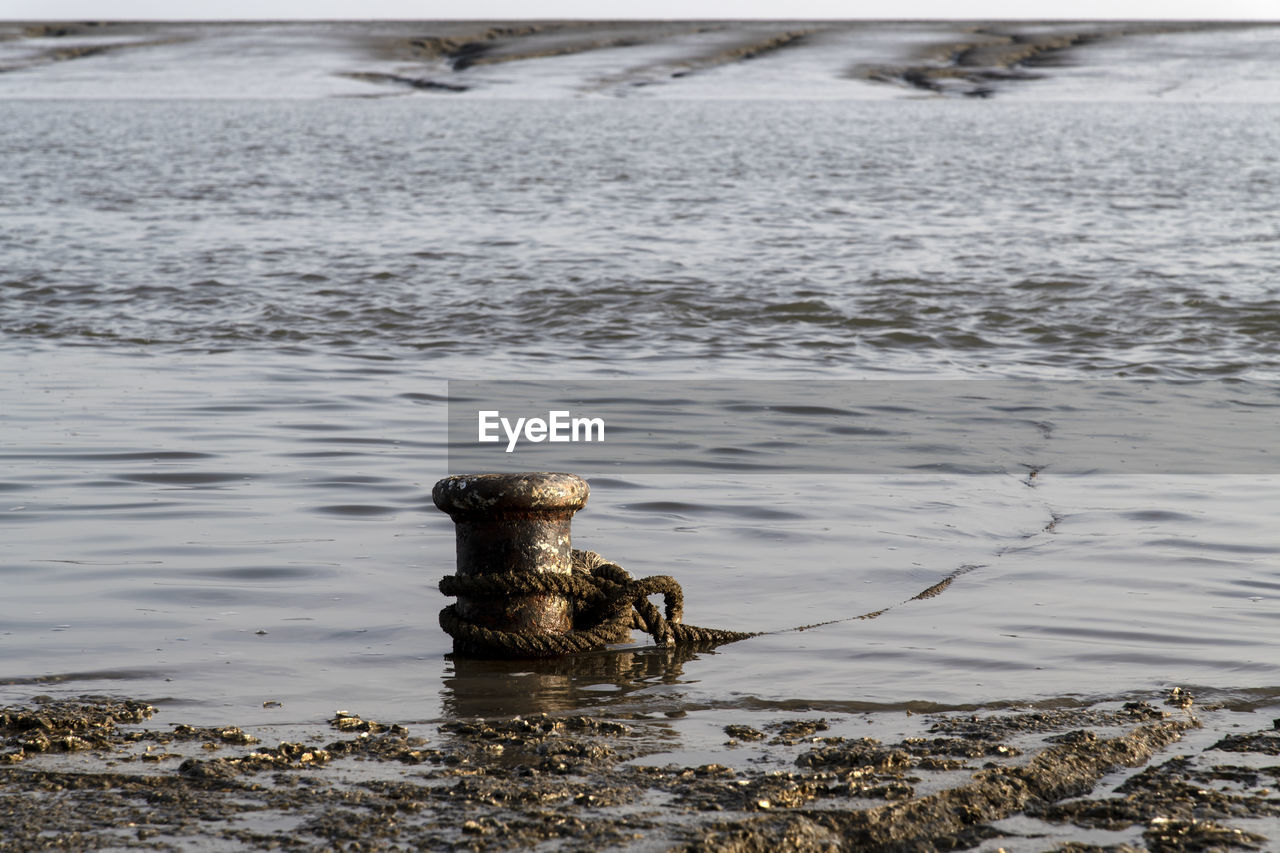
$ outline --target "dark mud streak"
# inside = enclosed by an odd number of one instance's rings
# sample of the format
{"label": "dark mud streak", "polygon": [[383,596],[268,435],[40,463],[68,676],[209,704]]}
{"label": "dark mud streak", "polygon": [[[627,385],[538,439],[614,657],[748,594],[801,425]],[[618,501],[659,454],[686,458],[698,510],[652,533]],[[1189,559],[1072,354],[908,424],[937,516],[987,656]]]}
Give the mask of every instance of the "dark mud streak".
{"label": "dark mud streak", "polygon": [[[50,64],[143,48],[174,45],[192,41],[196,36],[174,36],[118,43],[73,45],[49,48],[22,62],[0,67],[0,73],[24,70]],[[115,25],[104,23],[88,23],[84,24],[31,24],[24,27],[19,35],[10,35],[7,40],[26,38],[56,38],[95,34],[99,31],[122,32],[136,31],[136,27],[129,25]]]}
{"label": "dark mud streak", "polygon": [[956,93],[971,97],[989,97],[994,94],[992,83],[1015,80],[1031,80],[1040,76],[1022,69],[1032,58],[1044,52],[1066,50],[1083,40],[1084,36],[1053,36],[1032,43],[1022,36],[997,36],[997,43],[960,43],[947,46],[939,55],[917,65],[895,66],[884,65],[855,69],[850,76],[877,82],[904,84],[917,89],[937,94]]}
{"label": "dark mud streak", "polygon": [[[657,84],[666,80],[683,78],[727,65],[750,60],[785,49],[802,45],[807,38],[818,30],[812,29],[781,31],[739,42],[727,47],[722,47],[682,59],[672,59],[631,67],[596,80],[591,88],[596,89],[615,87],[637,87]],[[712,26],[701,26],[682,32],[671,32],[664,35],[663,39],[724,29],[722,25]]]}
{"label": "dark mud streak", "polygon": [[341,72],[336,76],[378,84],[390,84],[418,90],[438,91],[455,93],[468,91],[471,87],[464,85],[442,82],[425,78],[412,77],[388,73],[370,72]]}
{"label": "dark mud streak", "polygon": [[566,44],[524,52],[491,54],[483,47],[468,54],[459,55],[452,58],[452,68],[456,71],[463,71],[469,67],[565,56],[605,49],[634,46],[642,44],[646,41],[638,37],[622,37],[611,39],[606,39],[584,43]]}
{"label": "dark mud streak", "polygon": [[415,56],[432,60],[445,59],[455,71],[467,68],[468,58],[486,54],[503,40],[512,39],[559,29],[558,25],[529,24],[516,26],[495,26],[474,32],[448,36],[429,35],[409,39],[408,43],[411,53]]}
{"label": "dark mud streak", "polygon": [[106,22],[53,22],[49,23],[34,23],[26,25],[22,29],[20,37],[29,38],[55,38],[87,34],[112,26]]}
{"label": "dark mud streak", "polygon": [[[471,33],[446,36],[431,35],[409,39],[408,44],[413,56],[434,60],[444,60],[453,71],[460,72],[472,67],[570,55],[604,49],[633,46],[646,43],[651,37],[625,27],[620,35],[578,40],[574,37],[600,25],[585,23],[544,23],[491,27]],[[564,35],[567,40],[522,50],[517,45],[533,37]]]}
{"label": "dark mud streak", "polygon": [[815,31],[809,30],[799,30],[780,33],[767,38],[732,47],[689,60],[683,63],[686,67],[671,74],[673,78],[685,77],[691,74],[739,62],[750,60],[788,48],[800,46]]}
{"label": "dark mud streak", "polygon": [[1006,31],[1008,28],[976,27],[970,32],[981,39],[943,44],[931,51],[918,64],[857,66],[847,73],[850,78],[901,85],[936,94],[988,98],[997,94],[996,84],[1040,79],[1044,76],[1033,69],[1067,65],[1070,52],[1078,48],[1104,40],[1140,35],[1200,30],[1222,25],[1189,23],[1184,25],[1153,24],[1112,27],[1097,25],[1091,29],[1032,34]]}

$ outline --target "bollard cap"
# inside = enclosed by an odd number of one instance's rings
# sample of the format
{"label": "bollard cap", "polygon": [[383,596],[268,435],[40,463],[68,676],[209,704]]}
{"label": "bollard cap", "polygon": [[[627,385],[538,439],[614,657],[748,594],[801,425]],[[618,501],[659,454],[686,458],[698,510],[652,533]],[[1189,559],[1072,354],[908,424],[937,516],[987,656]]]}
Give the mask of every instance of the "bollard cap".
{"label": "bollard cap", "polygon": [[450,516],[518,512],[575,512],[585,506],[590,489],[586,481],[574,474],[545,472],[454,475],[435,483],[432,494],[435,505]]}

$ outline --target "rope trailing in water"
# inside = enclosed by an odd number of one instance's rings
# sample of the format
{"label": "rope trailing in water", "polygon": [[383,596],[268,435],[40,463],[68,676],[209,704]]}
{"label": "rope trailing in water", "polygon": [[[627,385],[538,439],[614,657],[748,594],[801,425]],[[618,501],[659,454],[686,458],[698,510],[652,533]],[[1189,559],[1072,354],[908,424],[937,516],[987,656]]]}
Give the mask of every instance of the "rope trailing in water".
{"label": "rope trailing in water", "polygon": [[[496,655],[517,658],[543,658],[601,649],[610,643],[623,642],[629,629],[645,631],[660,646],[695,644],[715,646],[747,639],[760,633],[704,628],[683,624],[683,594],[679,583],[671,576],[654,576],[637,579],[617,564],[607,561],[596,552],[573,550],[572,574],[526,573],[515,575],[469,576],[450,575],[441,579],[439,587],[444,595],[472,598],[504,598],[521,595],[554,594],[569,598],[574,606],[574,629],[561,635],[536,632],[508,632],[486,628],[464,619],[452,604],[442,610],[439,618],[442,629],[455,639],[491,650]],[[664,597],[664,614],[647,597],[658,593]]]}

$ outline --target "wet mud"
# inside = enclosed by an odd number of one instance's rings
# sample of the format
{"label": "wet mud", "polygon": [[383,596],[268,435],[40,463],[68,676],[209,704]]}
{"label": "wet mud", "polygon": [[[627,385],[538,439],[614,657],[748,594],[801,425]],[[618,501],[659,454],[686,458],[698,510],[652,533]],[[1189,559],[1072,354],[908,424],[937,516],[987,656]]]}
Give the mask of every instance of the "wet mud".
{"label": "wet mud", "polygon": [[[527,61],[640,45],[669,44],[676,51],[679,39],[691,36],[710,36],[690,44],[670,59],[623,68],[596,81],[593,88],[640,86],[683,77],[809,43],[830,36],[837,39],[879,25],[851,22],[550,22],[477,25],[433,24],[430,32],[409,38],[389,49],[396,55],[445,64],[450,71],[459,72],[478,66]],[[1209,23],[1074,23],[1021,25],[1008,22],[955,27],[953,36],[940,29],[941,40],[919,47],[915,57],[894,63],[860,62],[851,50],[848,78],[901,86],[938,95],[987,98],[996,95],[1002,85],[1040,79],[1053,68],[1072,63],[1074,50],[1100,41],[1135,36],[1203,30],[1228,25]]]}
{"label": "wet mud", "polygon": [[925,49],[917,61],[901,64],[855,65],[848,74],[850,78],[905,86],[934,94],[988,99],[998,93],[1000,85],[1041,79],[1048,69],[1070,64],[1072,51],[1097,42],[1131,36],[1201,30],[1223,25],[1202,23],[1172,24],[1099,24],[1020,27],[1011,24],[975,26],[959,40],[946,41]]}
{"label": "wet mud", "polygon": [[[131,50],[178,44],[191,40],[192,36],[182,34],[154,37],[154,27],[144,24],[101,22],[58,22],[54,23],[32,23],[0,24],[0,41],[51,40],[68,39],[68,43],[41,47],[19,60],[0,63],[0,73],[23,70],[40,66]],[[95,38],[105,38],[109,41],[86,41]]]}
{"label": "wet mud", "polygon": [[605,49],[634,46],[675,35],[701,31],[697,24],[662,24],[606,22],[540,22],[492,25],[470,31],[436,32],[438,25],[432,25],[433,31],[429,34],[408,38],[407,44],[411,54],[421,59],[443,61],[454,71],[464,71],[470,67],[566,56]]}
{"label": "wet mud", "polygon": [[[786,28],[775,25],[746,25],[721,22],[550,22],[493,26],[469,32],[416,36],[407,39],[407,54],[417,59],[444,63],[452,72],[463,72],[472,67],[530,61],[621,48],[662,43],[707,34],[720,43],[709,48],[690,43],[678,58],[626,68],[595,82],[593,89],[622,85],[649,85],[657,78],[676,79],[732,63],[747,61],[787,48],[801,45],[815,28]],[[403,56],[404,49],[392,51]]]}
{"label": "wet mud", "polygon": [[814,33],[814,29],[798,29],[778,32],[770,32],[678,62],[669,73],[670,78],[679,78],[733,63],[748,61],[789,48],[799,47]]}
{"label": "wet mud", "polygon": [[445,60],[455,69],[458,63],[467,57],[486,53],[504,41],[545,31],[551,24],[521,24],[505,26],[493,26],[473,31],[461,31],[445,34],[435,34],[411,37],[406,41],[411,56],[429,60]]}
{"label": "wet mud", "polygon": [[978,24],[958,22],[909,23],[846,21],[439,21],[242,24],[190,24],[178,22],[0,22],[0,43],[7,44],[0,71],[14,71],[117,52],[222,39],[275,30],[281,55],[297,50],[300,62],[320,43],[333,53],[317,55],[317,61],[330,62],[345,52],[349,62],[330,71],[334,76],[362,81],[387,92],[459,92],[511,83],[514,78],[468,75],[468,70],[491,66],[510,66],[584,54],[604,54],[571,73],[583,73],[578,92],[624,95],[639,87],[676,83],[680,79],[784,51],[810,51],[819,62],[830,65],[831,78],[882,84],[939,96],[989,98],[1008,87],[1047,77],[1055,68],[1076,63],[1081,48],[1102,41],[1161,34],[1205,31],[1249,24],[1189,22],[997,22]]}
{"label": "wet mud", "polygon": [[[1171,756],[1161,753],[1203,725],[1195,708],[1173,693],[1164,704],[1132,702],[1104,707],[929,715],[913,720],[920,734],[884,741],[865,734],[867,722],[810,717],[761,721],[752,715],[721,727],[727,739],[702,755],[719,759],[688,764],[663,759],[682,754],[678,724],[688,713],[596,715],[566,714],[392,725],[337,711],[324,725],[299,725],[282,741],[277,730],[250,732],[238,726],[158,725],[159,711],[143,702],[102,697],[55,700],[43,696],[0,712],[0,850],[256,848],[260,849],[437,850],[622,849],[705,851],[964,850],[981,843],[1020,843],[1017,849],[1194,851],[1267,849],[1271,842],[1249,821],[1280,814],[1280,767],[1264,760],[1280,748],[1280,736],[1270,731],[1229,733],[1205,749]],[[1104,847],[1081,839],[1098,830],[1125,833],[1123,840]],[[1017,815],[1019,832],[1002,820]]]}
{"label": "wet mud", "polygon": [[675,47],[682,38],[708,36],[706,41],[688,43],[669,60],[631,65],[592,81],[586,87],[593,91],[617,87],[637,87],[680,78],[733,63],[747,61],[787,48],[799,46],[813,33],[834,29],[846,29],[857,24],[795,25],[763,23],[672,21],[668,22],[551,22],[493,25],[468,31],[457,31],[457,25],[433,25],[432,34],[411,37],[401,45],[388,47],[391,55],[445,64],[451,72],[462,72],[472,67],[544,59],[611,49],[667,43]]}

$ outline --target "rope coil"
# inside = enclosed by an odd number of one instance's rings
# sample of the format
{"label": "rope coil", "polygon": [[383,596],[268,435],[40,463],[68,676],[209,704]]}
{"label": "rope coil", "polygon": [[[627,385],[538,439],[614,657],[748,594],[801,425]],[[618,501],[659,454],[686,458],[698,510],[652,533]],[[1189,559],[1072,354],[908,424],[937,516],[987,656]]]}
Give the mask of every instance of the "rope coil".
{"label": "rope coil", "polygon": [[[717,646],[759,635],[755,632],[742,632],[699,627],[683,624],[683,590],[673,577],[662,575],[636,579],[618,564],[609,562],[596,552],[574,550],[571,574],[534,573],[476,576],[448,575],[440,580],[439,591],[449,596],[502,598],[515,595],[560,594],[574,604],[574,629],[564,634],[501,631],[480,626],[463,618],[453,603],[439,613],[440,627],[454,639],[507,657],[545,658],[601,649],[610,643],[623,642],[629,629],[647,632],[659,646],[694,644]],[[661,594],[665,602],[661,613],[648,596]]]}

